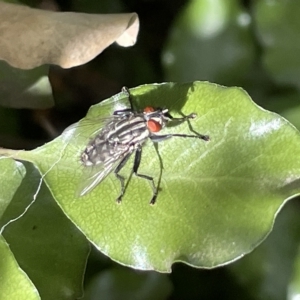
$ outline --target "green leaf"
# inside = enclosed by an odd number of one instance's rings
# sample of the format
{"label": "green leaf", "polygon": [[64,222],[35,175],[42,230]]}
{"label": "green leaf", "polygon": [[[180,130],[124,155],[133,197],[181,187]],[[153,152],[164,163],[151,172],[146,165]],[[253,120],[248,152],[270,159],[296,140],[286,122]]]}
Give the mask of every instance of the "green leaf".
{"label": "green leaf", "polygon": [[300,25],[299,13],[300,15],[300,7],[298,1],[274,1],[262,0],[260,1],[256,1],[254,7],[254,15],[257,27],[257,34],[263,48],[263,62],[265,67],[271,76],[279,83],[293,84],[299,88],[300,84],[298,79],[300,75],[300,58],[298,49],[300,45],[299,37],[300,31],[299,29]]}
{"label": "green leaf", "polygon": [[40,299],[39,295],[36,289],[32,283],[26,275],[20,268],[8,246],[3,237],[0,234],[0,296],[1,300],[21,299],[32,300],[36,300]]}
{"label": "green leaf", "polygon": [[[40,186],[41,180],[38,172],[31,164],[26,163],[27,174],[9,206],[5,212],[3,219],[6,225],[3,234],[16,260],[22,269],[32,281],[41,295],[41,299],[74,299],[83,295],[82,284],[86,261],[89,251],[89,245],[85,238],[71,222],[66,217],[53,199],[45,185]],[[5,280],[9,280],[9,273],[5,276]]]}
{"label": "green leaf", "polygon": [[292,91],[285,91],[282,93],[276,93],[275,95],[271,95],[265,98],[266,100],[264,104],[264,107],[279,114],[285,118],[291,123],[299,130],[300,128],[300,102],[299,104],[300,93],[297,89]]}
{"label": "green leaf", "polygon": [[[23,165],[19,162],[17,162],[10,158],[0,157],[0,170],[1,168],[0,177],[0,183],[1,181],[0,189],[0,221],[2,216],[4,213],[7,207],[10,203],[12,198],[20,184],[21,184],[22,180],[25,175],[26,171]],[[0,229],[1,227],[1,220],[0,222]]]}
{"label": "green leaf", "polygon": [[[121,95],[92,107],[82,125],[69,130],[53,141],[31,152],[18,152],[18,157],[35,163],[45,178],[46,184],[64,212],[99,250],[120,263],[140,269],[153,269],[167,273],[175,261],[181,261],[194,266],[209,268],[219,266],[230,262],[253,250],[268,234],[272,229],[275,216],[287,199],[299,192],[300,162],[298,158],[300,154],[300,141],[299,132],[284,119],[255,105],[247,94],[241,88],[228,88],[204,82],[177,84],[145,85],[132,90],[134,105],[140,108],[150,105],[170,108],[171,113],[176,116],[181,110],[185,115],[195,111],[199,117],[191,121],[194,130],[210,136],[210,142],[196,139],[173,138],[159,143],[158,148],[163,164],[161,186],[155,206],[148,205],[152,195],[151,187],[146,180],[132,176],[122,202],[119,206],[115,201],[120,191],[119,181],[112,174],[90,193],[83,197],[75,196],[86,169],[80,164],[80,156],[90,139],[90,135],[100,126],[99,117],[110,115],[122,104],[128,106],[128,99]],[[157,183],[160,169],[159,159],[151,141],[144,148],[139,173],[154,176]],[[162,133],[190,133],[187,123],[164,129]],[[121,174],[128,178],[132,164],[132,159]],[[86,126],[88,120],[95,119],[94,126]]]}
{"label": "green leaf", "polygon": [[217,1],[203,0],[202,1],[194,0],[188,3],[175,21],[167,44],[163,54],[163,61],[167,80],[183,82],[198,80],[205,80],[222,83],[228,85],[245,84],[251,70],[255,56],[255,49],[250,28],[251,19],[248,13],[241,7],[241,3],[237,0],[231,1],[215,0]]}

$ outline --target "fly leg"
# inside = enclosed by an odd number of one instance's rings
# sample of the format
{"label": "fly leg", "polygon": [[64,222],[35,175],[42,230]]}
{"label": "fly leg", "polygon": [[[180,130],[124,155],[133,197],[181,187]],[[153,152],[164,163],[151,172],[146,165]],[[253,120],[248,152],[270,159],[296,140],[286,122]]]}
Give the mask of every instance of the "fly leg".
{"label": "fly leg", "polygon": [[132,153],[133,152],[130,152],[123,158],[117,166],[115,170],[114,169],[114,173],[117,179],[120,181],[121,189],[120,195],[119,195],[116,200],[119,204],[122,200],[123,195],[124,197],[125,189],[125,178],[121,175],[119,173],[121,170],[125,165],[129,159]]}
{"label": "fly leg", "polygon": [[138,173],[138,169],[140,165],[141,158],[142,152],[142,147],[140,147],[136,149],[134,162],[133,171],[136,176],[147,180],[151,182],[153,193],[152,199],[151,199],[150,203],[152,206],[155,202],[157,197],[157,188],[155,185],[153,177],[146,175]]}
{"label": "fly leg", "polygon": [[169,139],[173,137],[190,138],[196,138],[206,140],[204,141],[209,141],[209,136],[204,136],[196,134],[195,135],[183,134],[168,134],[164,135],[154,135],[150,136],[150,139],[155,143],[156,143]]}
{"label": "fly leg", "polygon": [[131,112],[132,111],[134,111],[133,103],[132,102],[132,98],[131,94],[129,90],[126,86],[124,86],[121,91],[125,93],[126,94],[127,94],[130,105]]}
{"label": "fly leg", "polygon": [[196,117],[196,115],[197,114],[193,113],[187,116],[185,116],[186,120],[186,121],[188,124],[189,130],[194,133],[201,139],[206,140],[204,141],[209,141],[210,139],[208,135],[203,135],[194,130],[190,122],[190,119],[192,119]]}
{"label": "fly leg", "polygon": [[113,112],[113,115],[118,116],[129,116],[133,114],[133,112],[131,108],[127,108],[122,110],[117,110]]}
{"label": "fly leg", "polygon": [[163,162],[161,156],[159,152],[158,145],[158,143],[153,143],[153,145],[155,149],[157,156],[159,160],[159,162],[160,170],[158,179],[156,187],[157,187],[157,191],[161,190],[160,189],[161,182],[163,170],[164,169]]}
{"label": "fly leg", "polygon": [[114,111],[113,115],[120,116],[129,116],[133,114],[134,110],[132,101],[132,97],[128,88],[127,87],[123,87],[121,91],[122,92],[126,94],[128,98],[130,104],[130,108],[126,108],[121,110],[118,110]]}
{"label": "fly leg", "polygon": [[[196,135],[194,136],[197,137],[206,141],[209,141],[210,139],[208,135],[203,135],[195,131],[192,127],[191,122],[190,124],[190,119],[194,119],[198,116],[197,115],[196,113],[192,113],[188,115],[184,116],[180,118],[174,118],[170,113],[166,113],[167,117],[169,117],[172,122],[179,123],[187,122],[190,130],[192,132]],[[185,136],[179,135],[175,135],[175,134],[172,136],[189,137],[193,137],[190,135],[183,135]],[[169,125],[169,127],[172,127],[172,125]]]}

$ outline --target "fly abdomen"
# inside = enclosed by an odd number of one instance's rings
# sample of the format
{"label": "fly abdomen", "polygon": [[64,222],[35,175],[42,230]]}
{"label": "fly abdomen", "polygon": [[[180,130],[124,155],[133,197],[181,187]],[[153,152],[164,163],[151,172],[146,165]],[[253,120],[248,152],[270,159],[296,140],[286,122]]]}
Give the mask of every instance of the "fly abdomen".
{"label": "fly abdomen", "polygon": [[100,143],[96,143],[94,142],[98,139],[95,139],[84,151],[81,156],[81,160],[84,165],[87,166],[92,166],[100,164],[107,164],[109,161],[117,159],[121,157],[125,154],[130,150],[130,146],[128,145],[124,145],[115,143],[111,143],[107,140]]}

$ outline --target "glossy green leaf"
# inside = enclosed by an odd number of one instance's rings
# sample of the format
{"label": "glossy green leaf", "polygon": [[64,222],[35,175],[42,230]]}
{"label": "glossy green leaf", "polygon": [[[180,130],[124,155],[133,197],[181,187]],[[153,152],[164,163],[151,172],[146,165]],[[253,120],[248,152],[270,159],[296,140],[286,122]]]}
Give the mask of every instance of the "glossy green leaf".
{"label": "glossy green leaf", "polygon": [[21,183],[23,178],[25,175],[26,171],[23,165],[19,162],[17,162],[10,158],[0,157],[0,183],[1,181],[0,188],[0,230],[1,228],[1,219],[7,207],[10,203],[17,189]]}
{"label": "glossy green leaf", "polygon": [[40,299],[39,295],[36,289],[25,273],[21,270],[4,238],[0,235],[0,300],[22,299],[31,300],[36,300]]}
{"label": "glossy green leaf", "polygon": [[300,96],[300,92],[298,90],[294,90],[290,92],[286,91],[282,93],[277,93],[268,97],[267,98],[264,104],[265,105],[264,107],[279,114],[285,118],[290,122],[299,130],[300,130],[300,104],[299,100]]}
{"label": "glossy green leaf", "polygon": [[163,55],[163,61],[165,69],[165,78],[170,81],[177,81],[182,82],[197,80],[207,80],[228,85],[245,84],[245,79],[248,78],[254,59],[254,44],[250,29],[251,18],[247,12],[241,7],[241,3],[237,0],[231,1],[216,0],[218,1],[202,0],[203,1],[195,0],[189,2],[175,21],[171,31],[170,36]]}
{"label": "glossy green leaf", "polygon": [[260,0],[262,1],[256,1],[253,10],[257,28],[257,34],[263,48],[263,62],[265,67],[278,83],[293,84],[299,88],[300,84],[298,79],[300,75],[300,58],[298,49],[300,45],[299,35],[300,33],[300,18],[299,20],[300,9],[299,2],[291,0],[283,1],[274,0],[276,1]]}
{"label": "glossy green leaf", "polygon": [[[41,296],[43,300],[51,299],[71,300],[81,297],[83,294],[82,287],[86,261],[89,251],[89,245],[85,238],[71,222],[66,217],[53,199],[45,185],[40,186],[41,180],[38,172],[31,164],[27,163],[26,166],[27,174],[9,206],[6,210],[1,221],[6,224],[3,235],[20,267],[32,281]],[[6,273],[5,280],[9,280],[10,273]],[[29,287],[22,292],[27,293],[31,287]]]}
{"label": "glossy green leaf", "polygon": [[[120,191],[119,181],[112,174],[90,193],[83,197],[76,197],[79,184],[85,179],[81,175],[87,170],[80,164],[80,156],[90,139],[90,135],[100,126],[99,117],[109,115],[123,104],[128,106],[128,100],[121,95],[92,107],[88,114],[87,120],[94,120],[94,126],[86,126],[86,120],[81,123],[82,126],[72,128],[53,141],[31,152],[18,152],[19,158],[33,161],[45,177],[45,181],[54,197],[67,215],[97,248],[114,260],[126,265],[141,269],[153,269],[165,272],[170,270],[172,264],[176,261],[182,261],[193,266],[210,268],[222,265],[234,260],[253,250],[267,235],[271,231],[276,214],[287,199],[299,192],[300,164],[300,133],[284,119],[255,105],[247,94],[240,88],[228,88],[204,82],[177,84],[145,85],[132,90],[135,106],[140,108],[151,105],[169,108],[172,114],[197,112],[198,118],[190,121],[195,131],[210,135],[209,143],[199,139],[175,138],[159,143],[158,148],[163,165],[161,185],[156,205],[148,205],[153,193],[149,184],[146,180],[132,176],[122,203],[118,205],[115,201]],[[157,182],[160,169],[159,159],[151,141],[143,149],[143,155],[139,172],[154,177]],[[188,123],[164,129],[163,133],[189,133]],[[128,178],[133,161],[130,161],[121,173]]]}
{"label": "glossy green leaf", "polygon": [[287,119],[299,130],[300,130],[300,106],[298,103],[298,106],[288,109],[284,110],[282,113],[283,116]]}
{"label": "glossy green leaf", "polygon": [[299,101],[300,93],[296,93],[292,95],[286,94],[288,95],[283,95],[279,97],[271,98],[271,99],[273,103],[269,105],[272,109],[273,110],[280,113],[280,115],[287,119],[290,122],[299,130],[300,130],[300,105]]}

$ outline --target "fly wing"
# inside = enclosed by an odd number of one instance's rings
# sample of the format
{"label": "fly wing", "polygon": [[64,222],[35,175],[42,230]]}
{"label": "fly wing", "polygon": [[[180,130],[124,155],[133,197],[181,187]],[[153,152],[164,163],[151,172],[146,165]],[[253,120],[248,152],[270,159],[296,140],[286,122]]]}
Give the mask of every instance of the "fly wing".
{"label": "fly wing", "polygon": [[89,137],[91,138],[98,134],[102,129],[105,125],[119,118],[118,116],[112,115],[112,116],[97,118],[86,118],[69,126],[63,131],[61,136],[64,141],[68,142],[74,137],[78,136],[82,134],[86,134],[83,132],[87,132]]}
{"label": "fly wing", "polygon": [[92,166],[85,166],[83,170],[82,179],[81,177],[80,183],[78,187],[77,196],[83,196],[90,192],[108,176],[118,165],[124,157],[132,152],[132,150],[126,149],[123,146],[118,149],[114,148],[114,152],[103,161],[102,162]]}
{"label": "fly wing", "polygon": [[[69,141],[75,132],[78,134],[79,128],[90,132],[90,136],[94,136],[108,123],[114,120],[119,118],[119,115],[114,115],[103,117],[96,117],[94,116],[90,117],[86,117],[80,121],[71,125],[65,129],[61,136],[64,140]],[[108,107],[114,106],[115,111],[121,111],[128,112],[128,104],[130,104],[129,97],[129,93],[127,89],[123,89],[120,93],[112,97],[111,99],[101,102],[99,106],[101,106],[104,110]],[[125,102],[126,99],[126,104]]]}
{"label": "fly wing", "polygon": [[92,191],[96,186],[104,180],[107,176],[109,174],[114,170],[120,161],[121,160],[120,158],[116,160],[107,165],[103,165],[105,164],[103,163],[93,166],[84,168],[83,171],[82,177],[79,184],[77,192],[77,196],[80,197],[85,195]]}

